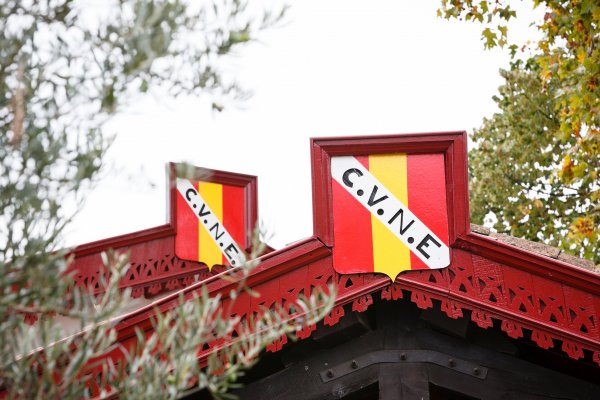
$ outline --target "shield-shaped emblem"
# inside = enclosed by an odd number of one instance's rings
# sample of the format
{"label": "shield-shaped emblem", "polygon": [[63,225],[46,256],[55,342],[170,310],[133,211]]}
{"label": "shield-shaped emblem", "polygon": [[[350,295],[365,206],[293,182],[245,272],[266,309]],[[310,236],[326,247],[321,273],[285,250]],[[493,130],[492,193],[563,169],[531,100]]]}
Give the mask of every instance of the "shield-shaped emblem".
{"label": "shield-shaped emblem", "polygon": [[335,270],[340,273],[358,273],[375,272],[384,273],[394,280],[399,273],[409,270],[446,268],[450,262],[444,157],[444,153],[422,154],[409,154],[395,153],[360,156],[331,156],[331,180],[333,219],[333,261]]}
{"label": "shield-shaped emblem", "polygon": [[248,204],[256,199],[256,177],[219,171],[196,168],[199,179],[175,178],[175,199],[176,225],[175,252],[178,258],[205,263],[210,270],[214,265],[239,266],[246,261],[245,249],[249,247],[251,233],[254,226],[256,214],[255,204]]}

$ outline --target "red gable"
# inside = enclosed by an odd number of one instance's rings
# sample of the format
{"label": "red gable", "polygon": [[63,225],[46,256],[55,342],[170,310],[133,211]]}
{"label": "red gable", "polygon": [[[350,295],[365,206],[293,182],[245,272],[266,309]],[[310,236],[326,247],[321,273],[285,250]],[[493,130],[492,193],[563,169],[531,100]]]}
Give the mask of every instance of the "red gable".
{"label": "red gable", "polygon": [[[569,257],[550,247],[490,233],[483,229],[473,230],[469,223],[467,177],[467,138],[464,132],[312,139],[312,154],[314,236],[262,256],[260,264],[247,283],[262,296],[258,299],[242,299],[236,303],[235,315],[242,316],[274,303],[282,304],[313,287],[333,282],[337,286],[338,294],[335,307],[325,319],[324,325],[335,325],[345,313],[344,305],[351,305],[351,311],[364,312],[373,302],[373,295],[392,301],[407,295],[420,309],[432,308],[435,299],[449,318],[463,318],[467,309],[471,318],[482,330],[492,326],[494,320],[499,321],[504,332],[512,338],[526,337],[544,349],[558,346],[573,359],[590,358],[600,365],[600,275],[575,266]],[[351,262],[337,246],[344,246],[343,237],[337,236],[334,218],[337,187],[331,172],[331,160],[335,157],[351,156],[357,158],[386,154],[437,154],[443,165],[441,179],[443,193],[446,230],[434,227],[432,237],[449,246],[450,264],[448,268],[419,270],[403,272],[392,282],[386,273],[338,273],[339,267]],[[188,297],[205,285],[211,293],[228,293],[231,283],[214,278],[217,267],[211,272],[198,261],[184,261],[177,256],[175,207],[178,195],[171,175],[171,222],[166,225],[80,246],[75,251],[76,278],[79,285],[97,287],[101,252],[109,248],[130,251],[131,267],[121,286],[132,288],[134,296],[149,298],[165,290],[174,292],[129,314],[118,323],[119,341],[125,343],[135,341],[134,327],[149,329],[153,306],[166,310],[175,305],[181,292]],[[244,199],[248,227],[256,221],[255,185]],[[239,175],[219,172],[215,176],[229,177],[241,187]],[[268,347],[270,351],[278,351],[286,341],[285,337]],[[307,338],[315,327],[309,327],[297,334],[301,338]],[[382,198],[382,192],[374,193],[370,203]],[[423,246],[437,246],[428,238],[420,250],[428,250]],[[417,206],[413,209],[409,198],[408,206],[418,218]],[[406,240],[412,254],[416,251]],[[368,222],[377,217],[366,216]],[[112,357],[121,358],[117,352]],[[440,179],[439,174],[431,179]]]}

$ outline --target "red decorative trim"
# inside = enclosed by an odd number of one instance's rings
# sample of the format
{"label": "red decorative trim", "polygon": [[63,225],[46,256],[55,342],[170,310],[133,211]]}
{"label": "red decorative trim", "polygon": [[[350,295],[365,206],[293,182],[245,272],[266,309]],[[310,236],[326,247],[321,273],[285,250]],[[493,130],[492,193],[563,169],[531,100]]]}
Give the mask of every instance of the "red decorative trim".
{"label": "red decorative trim", "polygon": [[371,295],[367,293],[367,295],[362,296],[355,299],[352,304],[352,311],[361,312],[362,312],[366,311],[369,307],[369,306],[373,304],[373,300]]}
{"label": "red decorative trim", "polygon": [[283,345],[287,344],[288,340],[286,335],[283,336],[277,339],[272,343],[266,346],[266,351],[271,352],[276,352],[281,350],[283,346]]}
{"label": "red decorative trim", "polygon": [[[247,285],[252,288],[261,295],[260,301],[248,299],[248,304],[252,303],[254,305],[244,312],[237,313],[238,317],[251,311],[258,312],[264,307],[269,308],[277,301],[280,305],[287,297],[289,302],[300,293],[308,293],[311,288],[303,286],[306,282],[304,267],[318,269],[322,269],[324,265],[321,261],[326,257],[330,257],[330,251],[318,240],[312,238],[293,244],[284,250],[268,254],[260,258],[261,262],[247,279]],[[238,284],[223,280],[203,269],[205,279],[196,278],[194,283],[151,304],[122,317],[119,323],[119,340],[123,340],[133,336],[135,327],[146,329],[151,328],[150,320],[154,312],[155,307],[165,312],[177,305],[180,295],[183,294],[186,299],[190,298],[204,287],[212,294],[220,293],[225,300],[230,290]],[[292,296],[283,283],[288,275],[291,279],[293,289],[299,287],[306,290],[298,290]],[[214,273],[218,273],[224,270],[213,268]],[[238,299],[236,304],[244,304],[243,300]],[[318,285],[322,287],[326,285]]]}
{"label": "red decorative trim", "polygon": [[305,339],[311,336],[312,332],[316,331],[316,325],[312,324],[314,325],[308,325],[303,328],[304,329],[299,330],[296,332],[296,336],[300,339]]}
{"label": "red decorative trim", "polygon": [[76,258],[88,255],[94,255],[110,249],[114,249],[129,248],[136,245],[147,243],[154,240],[174,236],[175,230],[171,224],[166,224],[160,226],[108,238],[92,242],[77,246],[72,253]]}
{"label": "red decorative trim", "polygon": [[[245,306],[236,310],[238,316],[257,312],[263,307],[274,307],[277,303],[287,308],[299,294],[308,294],[316,287],[323,288],[332,283],[337,287],[337,305],[324,320],[325,325],[335,325],[344,314],[343,305],[350,304],[353,311],[364,312],[372,303],[372,293],[381,290],[382,299],[393,300],[403,298],[403,290],[409,291],[411,301],[421,308],[432,308],[434,300],[439,301],[441,309],[451,318],[463,318],[465,310],[471,310],[471,318],[480,328],[492,327],[492,319],[500,320],[502,329],[512,338],[525,337],[525,329],[531,332],[531,341],[546,349],[554,346],[554,340],[563,341],[562,349],[570,356],[576,358],[586,349],[600,352],[600,299],[592,293],[556,280],[530,272],[518,265],[505,264],[459,249],[455,250],[452,264],[448,269],[413,271],[401,274],[395,283],[390,284],[387,277],[374,274],[339,275],[331,266],[330,250],[316,238],[311,238],[262,257],[260,265],[248,279],[248,285],[261,294],[260,301],[249,300]],[[130,286],[139,291],[138,295],[181,287],[185,296],[189,297],[203,285],[212,293],[221,293],[225,298],[232,284],[217,279],[209,280],[211,275],[202,264],[189,263],[189,271],[182,267],[182,261],[168,254],[134,263],[135,267],[129,274]],[[126,317],[119,324],[119,340],[128,340],[133,337],[134,328],[151,329],[150,320],[154,306],[164,311],[175,305],[180,293],[175,293]],[[153,248],[171,249],[169,240],[157,240]],[[299,332],[299,337],[304,338],[312,333],[312,328]],[[132,252],[134,260],[140,252],[134,245]],[[281,343],[272,345],[269,349],[277,349]]]}
{"label": "red decorative trim", "polygon": [[[466,153],[466,135],[463,131],[445,133],[313,139],[311,145],[315,236],[261,257],[261,263],[247,280],[247,284],[262,296],[258,299],[240,296],[232,308],[232,315],[243,319],[278,306],[293,314],[291,306],[298,295],[308,295],[316,288],[337,287],[336,305],[323,321],[326,326],[336,325],[349,309],[358,312],[365,312],[373,303],[372,294],[381,290],[381,299],[396,300],[404,297],[404,291],[410,292],[410,300],[423,310],[437,306],[450,318],[464,318],[466,309],[471,313],[471,319],[479,328],[488,329],[497,321],[504,332],[512,338],[527,337],[543,349],[558,346],[572,358],[577,359],[587,356],[600,365],[600,276],[553,259],[525,251],[469,231]],[[401,274],[392,284],[386,276],[375,274],[339,275],[332,269],[331,250],[334,245],[332,231],[330,157],[338,155],[362,155],[394,152],[413,153],[443,152],[445,157],[450,242],[452,249],[450,268],[440,270],[411,271]],[[135,329],[150,331],[155,306],[163,312],[176,306],[181,295],[188,300],[204,287],[211,294],[221,294],[224,304],[229,304],[228,294],[235,284],[214,277],[222,270],[216,266],[210,274],[203,264],[182,261],[174,256],[174,163],[169,168],[169,207],[171,219],[169,224],[80,246],[74,252],[77,284],[93,289],[97,293],[102,291],[99,279],[101,266],[100,252],[110,248],[130,251],[131,268],[122,283],[122,287],[131,287],[135,296],[152,296],[162,291],[178,290],[151,304],[124,316],[117,325],[118,339],[125,349],[136,340]],[[252,224],[256,221],[256,177],[214,171],[213,180],[246,187],[246,201]],[[280,338],[268,346],[271,351],[279,351],[288,339]],[[299,338],[309,337],[316,327],[310,326],[296,332]],[[109,355],[117,362],[124,356],[116,350]],[[204,355],[222,343],[211,343]]]}
{"label": "red decorative trim", "polygon": [[327,326],[335,326],[344,315],[345,313],[344,309],[341,305],[337,305],[339,306],[334,307],[331,311],[324,319],[324,324]]}
{"label": "red decorative trim", "polygon": [[512,321],[504,320],[501,325],[501,329],[508,334],[511,338],[516,339],[524,336],[523,335],[522,327],[518,324]]}
{"label": "red decorative trim", "polygon": [[401,289],[399,285],[393,284],[392,284],[383,288],[381,294],[381,298],[384,300],[395,300],[403,298],[403,294]]}
{"label": "red decorative trim", "polygon": [[562,349],[564,351],[572,358],[576,360],[581,358],[584,356],[582,347],[576,343],[572,341],[568,340],[564,340],[563,342]]}
{"label": "red decorative trim", "polygon": [[415,303],[419,308],[424,309],[428,309],[433,307],[432,299],[431,298],[427,293],[415,291],[412,291],[411,297],[411,301]]}
{"label": "red decorative trim", "polygon": [[31,313],[25,313],[24,316],[24,322],[29,325],[33,325],[38,321],[39,317],[37,314]]}
{"label": "red decorative trim", "polygon": [[490,315],[485,312],[481,310],[473,310],[471,316],[472,321],[476,323],[480,328],[485,329],[489,328],[489,327],[493,326],[492,317],[491,319]]}
{"label": "red decorative trim", "polygon": [[456,243],[456,247],[507,265],[542,276],[585,290],[596,296],[600,296],[600,275],[587,270],[575,267],[558,260],[546,257],[523,250],[510,245],[499,242],[491,238],[476,233],[468,232],[468,234],[459,237]]}
{"label": "red decorative trim", "polygon": [[441,301],[441,309],[448,317],[453,319],[462,318],[463,316],[463,312],[459,304],[451,300],[446,299]]}
{"label": "red decorative trim", "polygon": [[592,358],[594,362],[596,362],[599,366],[600,364],[600,351],[595,351]]}
{"label": "red decorative trim", "polygon": [[531,337],[533,341],[535,341],[538,346],[544,349],[552,348],[554,346],[553,341],[551,335],[550,335],[545,332],[537,329],[532,331]]}
{"label": "red decorative trim", "polygon": [[[469,310],[473,321],[481,328],[491,327],[494,319],[500,322],[500,328],[511,338],[522,338],[531,331],[530,339],[540,347],[546,349],[553,347],[555,340],[562,341],[561,349],[574,360],[585,356],[584,350],[589,350],[593,360],[600,364],[599,299],[578,289],[514,267],[496,262],[458,249],[449,269],[413,271],[401,274],[393,284],[387,277],[369,274],[340,275],[333,270],[330,250],[316,238],[310,238],[277,252],[263,256],[261,265],[248,280],[249,284],[261,297],[257,299],[240,296],[232,309],[232,315],[244,320],[266,308],[281,307],[293,315],[290,306],[299,294],[308,295],[314,288],[334,284],[338,294],[336,305],[323,321],[326,326],[336,325],[347,311],[343,305],[350,304],[353,312],[365,312],[373,303],[372,293],[381,289],[381,299],[393,300],[403,298],[403,291],[410,291],[410,298],[419,308],[431,308],[439,301],[440,309],[451,318],[464,318],[464,310]],[[221,293],[225,307],[229,302],[227,295],[233,284],[216,279],[209,279],[201,283],[195,283],[127,316],[117,325],[119,341],[127,347],[135,340],[134,328],[150,331],[154,306],[163,312],[176,305],[180,294],[188,298],[205,286],[211,294]],[[288,340],[282,336],[267,347],[267,351],[279,351]],[[298,332],[297,336],[302,339],[309,337],[316,327],[310,326]],[[225,342],[211,343],[201,358]],[[122,362],[123,355],[117,352],[110,355],[114,362]]]}

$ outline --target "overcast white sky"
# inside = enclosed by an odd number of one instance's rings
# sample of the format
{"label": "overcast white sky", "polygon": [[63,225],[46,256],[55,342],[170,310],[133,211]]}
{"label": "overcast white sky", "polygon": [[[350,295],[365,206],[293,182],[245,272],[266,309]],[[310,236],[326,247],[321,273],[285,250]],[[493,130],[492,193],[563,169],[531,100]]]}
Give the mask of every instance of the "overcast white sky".
{"label": "overcast white sky", "polygon": [[[312,235],[312,218],[309,137],[465,130],[470,132],[496,110],[492,98],[501,82],[497,69],[508,66],[508,57],[502,50],[484,51],[480,38],[481,26],[457,21],[449,22],[435,17],[439,1],[398,0],[303,0],[293,3],[285,25],[262,35],[260,43],[247,46],[230,65],[243,85],[256,94],[240,108],[232,107],[214,116],[205,100],[193,98],[171,99],[144,97],[111,121],[105,129],[117,135],[107,160],[110,167],[67,233],[67,243],[73,245],[160,225],[166,222],[166,203],[165,164],[170,161],[186,161],[199,166],[259,176],[259,218],[273,235],[269,242],[275,248]],[[520,42],[538,36],[527,24],[534,18],[526,1],[520,8],[519,21],[508,34]]]}

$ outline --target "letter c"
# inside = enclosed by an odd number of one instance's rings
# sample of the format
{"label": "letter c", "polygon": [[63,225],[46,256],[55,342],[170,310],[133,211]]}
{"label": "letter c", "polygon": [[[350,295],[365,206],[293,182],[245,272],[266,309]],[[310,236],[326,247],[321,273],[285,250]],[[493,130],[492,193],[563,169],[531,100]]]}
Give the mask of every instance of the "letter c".
{"label": "letter c", "polygon": [[195,195],[197,196],[197,192],[192,188],[189,188],[186,192],[186,199],[189,201],[193,200],[190,197],[190,192],[191,192]]}
{"label": "letter c", "polygon": [[343,180],[344,184],[350,188],[354,187],[353,186],[353,182],[349,180],[349,175],[354,174],[358,175],[359,177],[363,176],[363,174],[359,169],[355,168],[351,168],[351,169],[346,170],[343,175]]}

